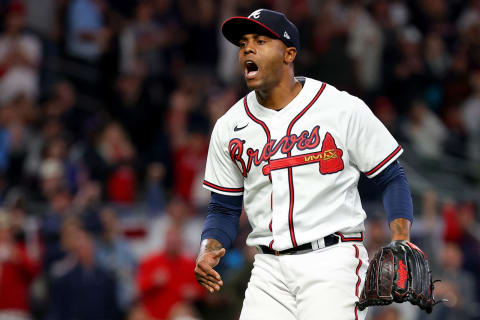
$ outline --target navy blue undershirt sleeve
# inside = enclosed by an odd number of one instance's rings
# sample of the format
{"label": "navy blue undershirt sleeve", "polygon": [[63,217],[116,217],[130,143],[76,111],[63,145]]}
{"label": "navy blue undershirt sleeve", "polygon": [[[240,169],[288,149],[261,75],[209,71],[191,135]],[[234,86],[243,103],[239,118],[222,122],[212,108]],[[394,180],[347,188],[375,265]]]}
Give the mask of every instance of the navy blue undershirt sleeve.
{"label": "navy blue undershirt sleeve", "polygon": [[212,192],[207,211],[207,216],[204,225],[201,237],[202,242],[205,239],[214,239],[219,241],[226,250],[231,247],[237,235],[238,230],[239,220],[242,210],[243,196],[227,196]]}
{"label": "navy blue undershirt sleeve", "polygon": [[405,218],[409,220],[413,223],[413,205],[409,186],[403,169],[397,160],[395,161],[382,171],[382,172],[372,179],[379,187],[382,191],[384,207],[388,218],[388,223],[398,218]]}

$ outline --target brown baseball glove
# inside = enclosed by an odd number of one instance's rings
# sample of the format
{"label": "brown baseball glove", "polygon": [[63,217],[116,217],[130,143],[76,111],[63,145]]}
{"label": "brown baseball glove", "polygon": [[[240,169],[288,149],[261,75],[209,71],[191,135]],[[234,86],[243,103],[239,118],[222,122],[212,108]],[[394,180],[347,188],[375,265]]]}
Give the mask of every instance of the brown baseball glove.
{"label": "brown baseball glove", "polygon": [[430,313],[436,302],[433,295],[434,287],[427,257],[419,248],[409,241],[397,240],[382,248],[371,261],[366,274],[365,284],[357,304],[360,310],[362,310],[369,306],[382,305],[387,305],[393,302],[401,303],[408,301],[413,304]]}

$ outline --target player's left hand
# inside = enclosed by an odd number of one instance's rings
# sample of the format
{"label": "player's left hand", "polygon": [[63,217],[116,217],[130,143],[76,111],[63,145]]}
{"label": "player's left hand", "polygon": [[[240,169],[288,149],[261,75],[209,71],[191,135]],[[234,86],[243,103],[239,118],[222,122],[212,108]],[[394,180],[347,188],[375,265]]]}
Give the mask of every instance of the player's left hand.
{"label": "player's left hand", "polygon": [[203,251],[198,255],[196,263],[195,271],[195,275],[198,282],[206,289],[211,293],[215,292],[220,290],[223,285],[223,282],[220,275],[213,268],[218,265],[220,259],[224,256],[226,252],[225,248],[220,248],[222,249],[211,251]]}
{"label": "player's left hand", "polygon": [[416,246],[411,242],[403,240],[397,240],[382,248],[370,262],[365,281],[365,285],[360,296],[360,301],[356,303],[361,311],[369,306],[380,305],[387,305],[393,302],[401,303],[407,301],[430,313],[436,302],[433,294],[434,288],[427,256]]}

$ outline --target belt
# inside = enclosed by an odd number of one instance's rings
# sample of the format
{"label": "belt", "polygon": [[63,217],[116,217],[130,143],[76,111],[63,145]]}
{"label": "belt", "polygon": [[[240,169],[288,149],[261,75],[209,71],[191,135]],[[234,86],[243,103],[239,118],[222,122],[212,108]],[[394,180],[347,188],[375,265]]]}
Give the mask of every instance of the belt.
{"label": "belt", "polygon": [[290,255],[306,253],[316,250],[331,246],[337,244],[341,241],[342,242],[348,242],[352,241],[359,242],[363,241],[363,233],[360,233],[360,237],[344,237],[341,233],[337,233],[331,234],[319,240],[308,243],[303,244],[299,246],[280,251],[274,250],[267,246],[261,245],[259,247],[262,253],[267,254],[272,254],[277,256],[282,255]]}

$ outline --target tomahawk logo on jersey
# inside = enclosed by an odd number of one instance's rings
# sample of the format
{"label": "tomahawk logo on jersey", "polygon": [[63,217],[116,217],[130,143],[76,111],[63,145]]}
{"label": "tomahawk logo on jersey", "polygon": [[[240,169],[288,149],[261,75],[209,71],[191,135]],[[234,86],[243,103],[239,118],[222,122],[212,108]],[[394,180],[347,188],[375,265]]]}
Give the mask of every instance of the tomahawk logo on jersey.
{"label": "tomahawk logo on jersey", "polygon": [[364,231],[363,223],[365,216],[356,187],[361,171],[369,177],[375,176],[402,154],[402,149],[384,126],[361,100],[324,83],[305,77],[303,89],[288,105],[279,111],[265,108],[258,103],[253,91],[234,105],[216,124],[211,137],[204,184],[207,189],[225,195],[244,195],[244,207],[253,229],[247,240],[247,245],[265,245],[277,250],[283,250],[307,243],[336,232],[347,233],[359,233]]}

